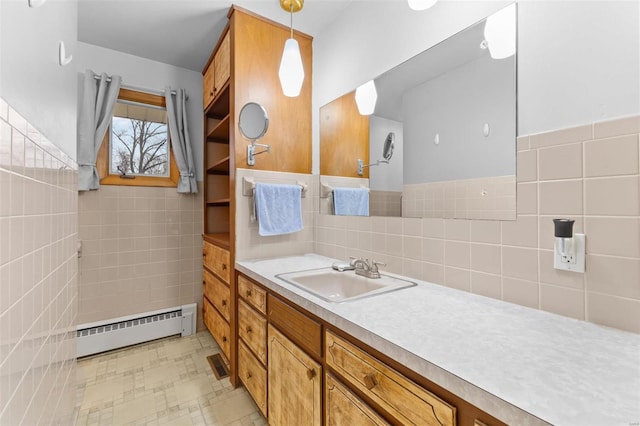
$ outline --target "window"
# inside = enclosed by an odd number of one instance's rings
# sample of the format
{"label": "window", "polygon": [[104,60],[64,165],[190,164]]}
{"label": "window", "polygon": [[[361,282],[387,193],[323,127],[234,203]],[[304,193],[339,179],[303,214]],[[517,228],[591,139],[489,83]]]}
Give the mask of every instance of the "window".
{"label": "window", "polygon": [[176,187],[179,174],[170,146],[165,97],[126,89],[121,89],[114,111],[111,123],[105,135],[98,158],[97,165],[101,185],[153,186]]}

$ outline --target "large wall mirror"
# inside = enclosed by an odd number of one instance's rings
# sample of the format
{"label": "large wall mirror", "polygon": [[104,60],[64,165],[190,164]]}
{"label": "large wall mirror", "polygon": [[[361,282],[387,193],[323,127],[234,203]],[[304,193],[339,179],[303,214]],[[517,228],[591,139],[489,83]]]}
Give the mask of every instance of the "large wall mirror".
{"label": "large wall mirror", "polygon": [[373,113],[364,116],[362,100],[376,98],[365,92],[370,83],[333,101],[320,108],[320,135],[321,213],[336,214],[333,194],[336,189],[355,188],[368,192],[369,209],[358,214],[376,216],[428,217],[511,220],[516,218],[516,15],[516,5],[512,4],[379,76],[373,82],[377,96]]}

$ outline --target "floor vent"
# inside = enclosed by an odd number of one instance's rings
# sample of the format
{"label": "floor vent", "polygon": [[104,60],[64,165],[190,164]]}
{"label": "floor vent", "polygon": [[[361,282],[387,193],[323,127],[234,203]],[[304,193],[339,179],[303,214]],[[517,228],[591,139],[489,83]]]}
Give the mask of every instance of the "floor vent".
{"label": "floor vent", "polygon": [[95,354],[177,334],[188,335],[195,333],[196,303],[158,311],[144,313],[134,316],[115,318],[109,321],[80,325],[77,330],[77,357],[81,357]]}
{"label": "floor vent", "polygon": [[220,353],[218,353],[207,357],[207,360],[214,374],[218,380],[229,376],[229,372],[227,367]]}

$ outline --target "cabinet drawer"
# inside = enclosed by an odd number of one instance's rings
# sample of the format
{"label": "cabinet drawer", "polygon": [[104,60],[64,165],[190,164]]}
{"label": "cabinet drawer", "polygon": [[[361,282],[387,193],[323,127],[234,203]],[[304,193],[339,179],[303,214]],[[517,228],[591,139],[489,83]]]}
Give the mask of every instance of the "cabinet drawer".
{"label": "cabinet drawer", "polygon": [[341,383],[331,374],[326,374],[325,387],[325,417],[327,426],[340,426],[349,424],[378,426],[389,425],[383,418],[376,413],[357,396],[350,390]]}
{"label": "cabinet drawer", "polygon": [[322,348],[321,337],[321,325],[289,305],[269,294],[268,296],[269,316],[270,322],[275,325],[297,344],[310,353],[320,357]]}
{"label": "cabinet drawer", "polygon": [[253,355],[243,342],[239,342],[238,349],[238,373],[239,377],[251,395],[264,416],[267,417],[267,371]]}
{"label": "cabinet drawer", "polygon": [[230,290],[228,286],[206,270],[203,270],[203,291],[204,295],[213,305],[225,319],[228,323],[230,318],[230,312],[229,308],[230,304]]}
{"label": "cabinet drawer", "polygon": [[267,327],[266,319],[259,314],[246,303],[242,300],[238,301],[238,332],[240,337],[247,345],[264,365],[266,365],[267,359],[266,349]]}
{"label": "cabinet drawer", "polygon": [[230,277],[230,256],[229,251],[204,241],[203,244],[203,264],[222,279],[224,282],[229,283]]}
{"label": "cabinet drawer", "polygon": [[456,422],[456,408],[450,405],[426,390],[420,387],[389,367],[333,333],[326,332],[326,363],[339,373],[355,387],[374,401],[402,424],[431,425],[443,425],[454,426]]}
{"label": "cabinet drawer", "polygon": [[212,335],[220,347],[224,355],[229,359],[230,357],[230,329],[229,325],[212,306],[207,299],[203,299],[203,317],[205,325]]}
{"label": "cabinet drawer", "polygon": [[266,315],[266,299],[267,301],[266,291],[261,288],[242,275],[238,275],[238,294],[250,305],[263,314]]}

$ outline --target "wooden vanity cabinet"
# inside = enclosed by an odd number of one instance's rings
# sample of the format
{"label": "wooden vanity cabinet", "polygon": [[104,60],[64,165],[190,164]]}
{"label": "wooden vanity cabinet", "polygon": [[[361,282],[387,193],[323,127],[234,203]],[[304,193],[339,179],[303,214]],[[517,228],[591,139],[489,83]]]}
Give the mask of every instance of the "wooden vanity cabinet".
{"label": "wooden vanity cabinet", "polygon": [[409,424],[432,426],[507,426],[501,422],[457,396],[438,386],[305,310],[239,273],[236,280],[238,289],[238,357],[240,378],[271,425],[368,425]]}

